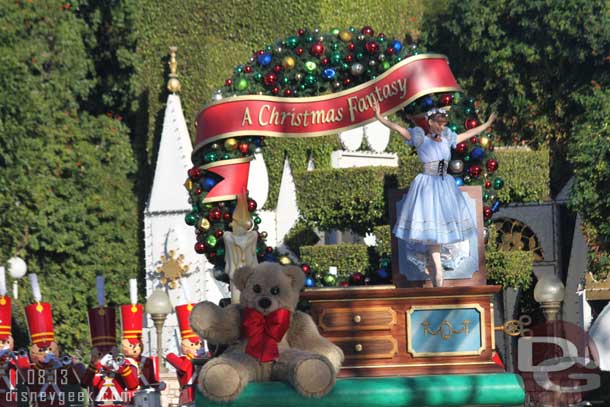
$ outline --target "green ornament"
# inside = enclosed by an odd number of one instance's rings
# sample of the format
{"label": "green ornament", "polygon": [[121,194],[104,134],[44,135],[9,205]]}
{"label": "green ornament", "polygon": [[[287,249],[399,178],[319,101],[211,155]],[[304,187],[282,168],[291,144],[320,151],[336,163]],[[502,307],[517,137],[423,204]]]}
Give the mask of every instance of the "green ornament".
{"label": "green ornament", "polygon": [[217,247],[216,254],[218,256],[224,256],[225,252],[225,249],[221,247],[219,247],[218,249]]}
{"label": "green ornament", "polygon": [[258,225],[259,224],[260,224],[262,220],[261,219],[260,217],[256,216],[254,218],[254,223]]}
{"label": "green ornament", "polygon": [[295,36],[290,36],[286,41],[286,45],[290,48],[295,48],[298,44],[298,38]]}
{"label": "green ornament", "polygon": [[237,74],[241,73],[243,71],[243,67],[240,65],[234,68],[234,72]]}
{"label": "green ornament", "polygon": [[335,27],[336,28],[332,28],[330,32],[331,32],[331,34],[336,36],[337,35],[340,33],[340,29]]}
{"label": "green ornament", "polygon": [[237,86],[236,86],[238,90],[242,91],[247,89],[249,85],[247,80],[244,78],[243,78],[238,81]]}
{"label": "green ornament", "polygon": [[448,128],[449,127],[453,132],[456,132],[458,128],[459,127],[455,124],[449,124]]}
{"label": "green ornament", "polygon": [[304,84],[300,84],[299,86],[299,90],[302,91],[304,91],[306,89],[306,85]]}
{"label": "green ornament", "polygon": [[336,65],[342,62],[342,57],[340,53],[336,52],[331,55],[330,60],[331,64]]}
{"label": "green ornament", "polygon": [[473,106],[475,102],[475,99],[473,98],[469,98],[467,101],[468,105]]}
{"label": "green ornament", "polygon": [[222,158],[223,160],[227,160],[230,159],[230,155],[226,153],[224,154],[223,154]]}
{"label": "green ornament", "polygon": [[395,61],[398,62],[402,61],[403,58],[401,57],[397,57],[396,56]]}
{"label": "green ornament", "polygon": [[186,224],[191,225],[191,226],[195,224],[197,220],[197,217],[192,213],[190,213],[185,216],[185,220]]}
{"label": "green ornament", "polygon": [[273,49],[274,48],[270,45],[268,45],[265,47],[265,51],[267,52],[271,52]]}
{"label": "green ornament", "polygon": [[464,161],[468,162],[469,160],[470,162],[470,157],[471,156],[467,155],[464,157]]}
{"label": "green ornament", "polygon": [[353,33],[356,32],[356,28],[352,26],[348,28],[348,30]]}
{"label": "green ornament", "polygon": [[310,34],[309,34],[305,37],[305,41],[308,43],[310,43],[314,41],[314,37]]}
{"label": "green ornament", "polygon": [[204,155],[204,160],[207,162],[213,162],[217,161],[217,154],[214,152],[209,152]]}
{"label": "green ornament", "polygon": [[259,72],[255,72],[253,76],[256,81],[258,81],[262,80],[263,75],[261,75],[263,74]]}
{"label": "green ornament", "polygon": [[390,62],[386,61],[384,61],[381,65],[381,66],[384,71],[390,68],[391,66]]}
{"label": "green ornament", "polygon": [[285,76],[281,79],[281,83],[285,85],[287,85],[290,81],[291,80],[287,77]]}
{"label": "green ornament", "polygon": [[502,178],[498,177],[496,177],[493,183],[493,185],[494,189],[498,190],[502,188],[504,186],[504,182]]}
{"label": "green ornament", "polygon": [[325,274],[323,277],[322,282],[324,286],[335,286],[336,282],[336,278],[334,275],[330,274]]}
{"label": "green ornament", "polygon": [[471,107],[467,107],[464,109],[464,113],[467,115],[470,115],[472,113],[472,109]]}
{"label": "green ornament", "polygon": [[307,74],[305,78],[305,84],[310,86],[315,84],[317,83],[317,79],[315,75],[309,74]]}
{"label": "green ornament", "polygon": [[483,201],[488,201],[489,199],[489,194],[488,192],[484,192],[483,195]]}
{"label": "green ornament", "polygon": [[331,45],[331,49],[334,51],[335,51],[339,48],[339,44],[338,43],[334,43]]}
{"label": "green ornament", "polygon": [[457,92],[456,91],[453,95],[453,104],[457,104],[456,105],[460,103],[462,97],[461,93]]}
{"label": "green ornament", "polygon": [[390,261],[386,258],[383,259],[379,261],[381,262],[379,263],[381,268],[387,268],[389,265]]}
{"label": "green ornament", "polygon": [[208,236],[206,240],[207,244],[211,247],[215,247],[217,243],[217,239],[215,236],[211,235],[209,236]]}
{"label": "green ornament", "polygon": [[358,52],[357,54],[356,52],[356,56],[355,54],[357,60],[363,60],[361,59],[365,56],[364,55],[362,52]]}
{"label": "green ornament", "polygon": [[312,61],[308,61],[304,64],[306,72],[312,72],[316,70],[317,66],[318,65],[314,62]]}
{"label": "green ornament", "polygon": [[377,37],[377,42],[382,43],[383,43],[387,40],[386,39],[385,37],[379,37],[378,39]]}

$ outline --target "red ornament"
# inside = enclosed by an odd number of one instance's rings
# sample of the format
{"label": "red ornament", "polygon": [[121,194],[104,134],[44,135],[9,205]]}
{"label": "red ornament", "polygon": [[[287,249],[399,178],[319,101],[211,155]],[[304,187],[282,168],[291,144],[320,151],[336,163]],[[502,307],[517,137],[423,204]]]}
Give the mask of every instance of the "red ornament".
{"label": "red ornament", "polygon": [[265,73],[264,79],[263,81],[266,86],[273,86],[275,85],[277,81],[277,77],[275,73],[270,72],[266,74]]}
{"label": "red ornament", "polygon": [[318,56],[318,57],[323,55],[325,51],[325,48],[323,44],[318,42],[318,43],[313,44],[310,48],[310,54],[314,56]]}
{"label": "red ornament", "polygon": [[385,52],[386,52],[387,55],[393,55],[395,51],[394,48],[390,47],[388,47]]}
{"label": "red ornament", "polygon": [[251,73],[253,70],[254,69],[250,66],[248,65],[244,67],[245,74],[246,73]]}
{"label": "red ornament", "polygon": [[266,249],[265,249],[267,253],[273,253],[273,249],[274,251],[273,247],[269,246],[267,246]]}
{"label": "red ornament", "polygon": [[345,78],[343,82],[343,83],[345,86],[349,86],[351,83],[351,79],[349,78]]}
{"label": "red ornament", "polygon": [[453,100],[453,96],[450,94],[445,94],[440,97],[439,101],[441,105],[442,106],[446,106],[451,105]]}
{"label": "red ornament", "polygon": [[372,36],[374,35],[374,31],[371,26],[366,26],[362,28],[361,33],[365,35]]}
{"label": "red ornament", "polygon": [[346,55],[344,59],[346,61],[344,62],[351,63],[353,60],[353,55],[351,54],[347,54],[349,55]]}
{"label": "red ornament", "polygon": [[484,220],[489,220],[491,217],[493,213],[490,207],[486,206],[483,208]]}
{"label": "red ornament", "polygon": [[339,287],[344,288],[345,288],[349,287],[349,283],[346,281],[343,281],[339,282]]}
{"label": "red ornament", "polygon": [[197,167],[195,167],[188,170],[188,174],[190,178],[196,180],[200,178],[202,174],[200,169]]}
{"label": "red ornament", "polygon": [[488,172],[492,173],[496,171],[498,168],[498,164],[496,160],[494,159],[489,159],[486,163],[486,167],[488,171]]}
{"label": "red ornament", "polygon": [[300,56],[301,55],[304,53],[304,49],[302,47],[298,47],[297,49],[296,47],[295,53]]}
{"label": "red ornament", "polygon": [[249,144],[247,143],[242,143],[239,145],[239,149],[242,154],[247,154],[249,151]]}
{"label": "red ornament", "polygon": [[260,50],[258,51],[257,52],[258,55],[262,55],[266,52],[264,50]]}
{"label": "red ornament", "polygon": [[309,265],[305,263],[301,265],[301,267],[304,273],[307,274],[311,271],[311,269]]}
{"label": "red ornament", "polygon": [[378,38],[384,38],[386,37],[384,33],[383,32],[378,34]]}
{"label": "red ornament", "polygon": [[215,235],[217,238],[221,238],[223,236],[224,232],[220,229],[218,229],[217,231],[216,229]]}
{"label": "red ornament", "polygon": [[277,95],[279,93],[280,89],[277,87],[275,87],[271,90],[272,94]]}
{"label": "red ornament", "polygon": [[200,195],[203,191],[203,189],[201,188],[196,188],[195,191],[195,195]]}
{"label": "red ornament", "polygon": [[292,95],[292,90],[290,89],[285,89],[284,94],[284,96],[288,96],[288,97]]}
{"label": "red ornament", "polygon": [[250,198],[248,200],[248,211],[251,212],[255,211],[257,209],[257,205],[256,201]]}
{"label": "red ornament", "polygon": [[205,253],[206,249],[206,245],[205,244],[201,242],[197,242],[194,247],[194,249],[197,253],[201,254]]}
{"label": "red ornament", "polygon": [[472,144],[478,144],[479,140],[479,139],[475,136],[469,138],[469,142]]}
{"label": "red ornament", "polygon": [[297,31],[297,33],[300,37],[301,36],[305,34],[305,30],[303,28],[299,28]]}
{"label": "red ornament", "polygon": [[485,188],[489,189],[490,187],[491,189],[491,181],[487,180],[484,183]]}
{"label": "red ornament", "polygon": [[281,72],[282,68],[282,66],[280,65],[275,65],[273,69],[274,72],[277,73]]}
{"label": "red ornament", "polygon": [[225,86],[230,87],[232,84],[233,83],[231,79],[226,79],[225,84]]}
{"label": "red ornament", "polygon": [[219,208],[214,208],[209,212],[209,216],[210,220],[215,221],[221,220],[222,214]]}
{"label": "red ornament", "polygon": [[350,279],[350,283],[353,285],[363,285],[364,283],[364,276],[363,274],[359,272],[354,272],[356,273],[351,274]]}
{"label": "red ornament", "polygon": [[460,142],[462,143],[457,144],[456,148],[455,148],[457,152],[461,154],[465,153],[467,149],[467,144],[464,142]]}
{"label": "red ornament", "polygon": [[469,172],[470,176],[476,178],[480,176],[482,172],[482,170],[481,166],[477,164],[472,166],[468,169],[468,174]]}
{"label": "red ornament", "polygon": [[208,255],[208,256],[210,260],[214,259],[217,255],[216,252],[210,252]]}
{"label": "red ornament", "polygon": [[328,65],[329,62],[328,57],[327,59],[326,57],[322,59],[321,62],[322,65]]}
{"label": "red ornament", "polygon": [[222,214],[222,216],[223,220],[227,221],[231,221],[231,214],[228,212],[226,212]]}
{"label": "red ornament", "polygon": [[370,41],[366,43],[365,46],[366,51],[370,54],[374,54],[379,51],[379,46],[376,41]]}
{"label": "red ornament", "polygon": [[478,122],[476,119],[472,118],[471,119],[467,119],[464,124],[465,128],[469,130],[478,126]]}
{"label": "red ornament", "polygon": [[355,44],[353,43],[349,43],[347,47],[349,51],[353,51],[355,48]]}
{"label": "red ornament", "polygon": [[493,144],[490,142],[489,141],[487,148],[490,151],[494,151],[494,147],[495,148]]}

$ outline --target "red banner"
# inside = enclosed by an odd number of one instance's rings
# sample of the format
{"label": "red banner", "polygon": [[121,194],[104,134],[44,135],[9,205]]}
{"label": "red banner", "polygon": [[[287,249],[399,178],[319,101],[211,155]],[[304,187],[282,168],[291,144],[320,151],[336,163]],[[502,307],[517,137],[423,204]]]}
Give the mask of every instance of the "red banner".
{"label": "red banner", "polygon": [[363,125],[374,120],[374,113],[371,107],[373,102],[379,103],[383,114],[391,114],[420,97],[431,93],[461,91],[449,67],[446,57],[438,54],[422,54],[405,59],[375,79],[341,92],[315,97],[289,98],[253,95],[233,97],[215,102],[205,107],[199,114],[196,121],[197,133],[194,154],[204,145],[223,138],[249,135],[283,137],[307,137],[334,134]]}
{"label": "red banner", "polygon": [[230,200],[236,198],[237,194],[246,188],[248,180],[251,157],[218,161],[199,168],[213,173],[221,179],[208,193],[205,197],[204,202],[213,202]]}

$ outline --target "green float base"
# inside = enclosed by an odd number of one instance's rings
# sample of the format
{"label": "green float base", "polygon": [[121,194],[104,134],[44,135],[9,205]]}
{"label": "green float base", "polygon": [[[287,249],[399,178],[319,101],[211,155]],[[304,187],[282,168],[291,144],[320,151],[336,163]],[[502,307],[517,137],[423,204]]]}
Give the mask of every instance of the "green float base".
{"label": "green float base", "polygon": [[250,383],[239,397],[231,403],[219,403],[208,400],[197,390],[196,407],[224,407],[229,406],[246,407],[311,407],[323,406],[334,407],[363,407],[454,406],[497,405],[507,406],[523,404],[525,399],[524,386],[520,376],[508,373],[480,375],[442,375],[428,376],[338,379],[333,391],[321,399],[306,398],[301,396],[289,385],[281,382]]}

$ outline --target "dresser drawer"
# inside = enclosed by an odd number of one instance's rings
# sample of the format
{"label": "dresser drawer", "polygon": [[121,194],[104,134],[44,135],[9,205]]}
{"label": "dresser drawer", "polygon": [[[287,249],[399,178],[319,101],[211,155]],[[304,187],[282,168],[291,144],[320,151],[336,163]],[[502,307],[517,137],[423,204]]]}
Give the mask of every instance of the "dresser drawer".
{"label": "dresser drawer", "polygon": [[328,338],[332,342],[341,348],[344,353],[346,360],[363,359],[389,359],[394,357],[398,352],[398,344],[396,339],[391,336],[368,336],[364,337],[342,338]]}
{"label": "dresser drawer", "polygon": [[320,311],[318,324],[321,330],[325,332],[358,330],[356,331],[379,330],[390,330],[396,323],[396,314],[392,308],[388,306],[375,306],[377,307],[343,308],[325,308]]}

